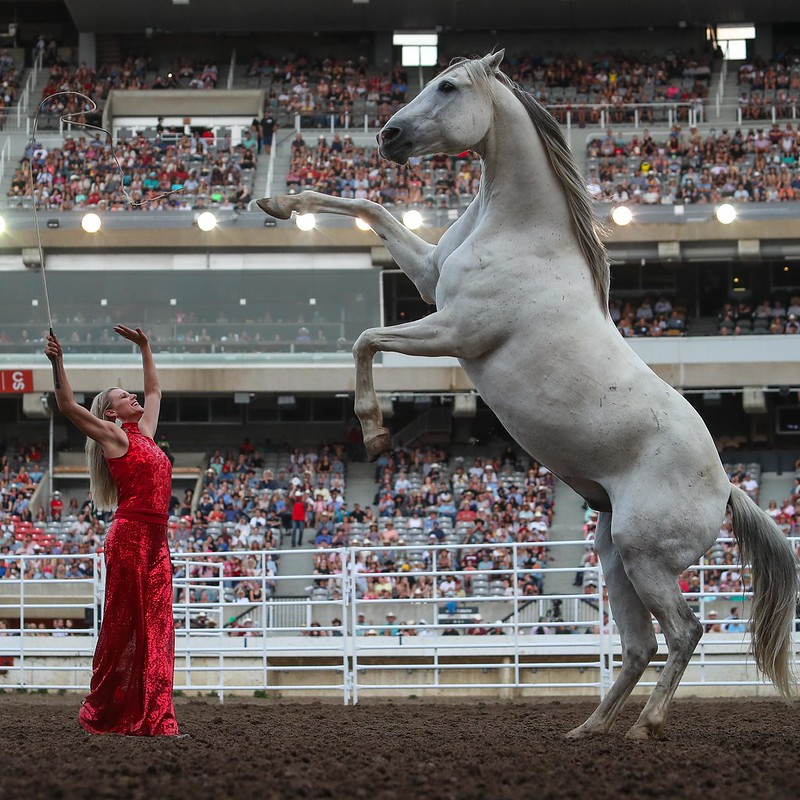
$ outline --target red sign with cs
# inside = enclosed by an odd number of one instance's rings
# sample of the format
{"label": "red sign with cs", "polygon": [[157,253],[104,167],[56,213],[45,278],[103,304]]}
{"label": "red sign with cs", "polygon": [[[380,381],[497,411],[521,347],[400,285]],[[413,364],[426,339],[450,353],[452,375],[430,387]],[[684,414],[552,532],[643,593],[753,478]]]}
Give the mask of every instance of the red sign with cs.
{"label": "red sign with cs", "polygon": [[33,375],[32,370],[10,369],[5,370],[0,370],[0,394],[13,393],[24,393],[33,391]]}

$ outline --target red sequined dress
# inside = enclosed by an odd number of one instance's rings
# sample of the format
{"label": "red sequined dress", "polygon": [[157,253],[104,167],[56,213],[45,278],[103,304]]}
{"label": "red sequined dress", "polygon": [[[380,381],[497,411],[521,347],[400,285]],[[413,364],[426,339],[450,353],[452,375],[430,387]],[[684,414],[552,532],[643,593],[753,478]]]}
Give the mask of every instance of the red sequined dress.
{"label": "red sequined dress", "polygon": [[168,505],[171,495],[171,463],[153,439],[141,433],[136,422],[122,425],[130,445],[125,455],[106,460],[118,489],[118,507],[105,541],[106,587],[103,620],[94,657],[90,692],[80,710],[79,722],[89,733],[149,736],[178,734],[178,728],[173,707],[174,627],[172,612],[172,571],[167,540]]}

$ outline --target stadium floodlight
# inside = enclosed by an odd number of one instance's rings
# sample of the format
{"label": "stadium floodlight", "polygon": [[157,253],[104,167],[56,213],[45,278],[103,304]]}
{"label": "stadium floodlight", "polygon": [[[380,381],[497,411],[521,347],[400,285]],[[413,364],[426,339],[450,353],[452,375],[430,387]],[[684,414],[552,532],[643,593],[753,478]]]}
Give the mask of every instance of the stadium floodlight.
{"label": "stadium floodlight", "polygon": [[733,60],[743,60],[747,58],[747,41],[756,39],[756,26],[752,23],[739,23],[737,24],[721,24],[716,26],[716,34],[715,39],[725,58]]}
{"label": "stadium floodlight", "polygon": [[81,220],[81,226],[84,231],[93,234],[99,231],[102,225],[102,221],[98,215],[94,213],[86,213]]}
{"label": "stadium floodlight", "polygon": [[752,40],[756,38],[756,26],[752,23],[732,23],[730,24],[718,24],[716,27],[716,35],[718,40]]}
{"label": "stadium floodlight", "polygon": [[737,215],[736,209],[733,205],[726,203],[719,205],[716,211],[716,217],[719,222],[726,225],[731,223],[736,219]]}
{"label": "stadium floodlight", "polygon": [[204,211],[197,218],[197,224],[200,229],[205,232],[208,232],[214,229],[217,225],[217,219],[214,213],[210,211]]}
{"label": "stadium floodlight", "polygon": [[617,206],[612,212],[612,218],[615,224],[619,226],[626,226],[632,221],[633,215],[630,209],[626,206]]}
{"label": "stadium floodlight", "polygon": [[424,85],[422,68],[435,66],[438,61],[438,34],[434,32],[412,32],[396,31],[393,35],[393,45],[401,47],[401,63],[403,67],[418,67],[420,88]]}
{"label": "stadium floodlight", "polygon": [[316,223],[315,216],[312,214],[301,214],[295,216],[295,222],[298,228],[302,231],[309,231],[313,229]]}
{"label": "stadium floodlight", "polygon": [[371,226],[369,224],[359,217],[355,217],[355,224],[358,229],[363,231],[367,231],[371,230]]}
{"label": "stadium floodlight", "polygon": [[423,223],[423,218],[419,211],[413,209],[406,212],[403,216],[403,223],[409,230],[414,230],[420,227]]}

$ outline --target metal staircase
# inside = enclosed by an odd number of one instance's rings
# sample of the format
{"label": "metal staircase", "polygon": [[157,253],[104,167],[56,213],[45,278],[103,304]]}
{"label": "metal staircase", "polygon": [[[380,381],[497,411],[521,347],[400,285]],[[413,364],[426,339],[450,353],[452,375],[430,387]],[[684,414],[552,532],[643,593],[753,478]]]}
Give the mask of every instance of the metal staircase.
{"label": "metal staircase", "polygon": [[449,408],[430,408],[417,418],[394,434],[392,444],[394,448],[402,448],[407,447],[426,434],[446,434],[449,438],[452,428],[452,415]]}

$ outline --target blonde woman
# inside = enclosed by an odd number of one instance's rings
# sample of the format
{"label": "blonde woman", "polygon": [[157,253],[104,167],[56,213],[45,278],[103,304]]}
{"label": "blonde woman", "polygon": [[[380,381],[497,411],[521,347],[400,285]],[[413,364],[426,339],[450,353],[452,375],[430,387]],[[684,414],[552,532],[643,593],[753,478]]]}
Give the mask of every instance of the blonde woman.
{"label": "blonde woman", "polygon": [[75,401],[64,369],[62,348],[55,335],[48,335],[44,353],[53,362],[58,408],[87,438],[86,448],[92,495],[98,508],[116,508],[113,523],[105,540],[106,588],[103,620],[94,657],[91,690],[80,709],[79,722],[88,733],[146,736],[179,734],[172,699],[174,659],[174,627],[172,613],[172,574],[167,539],[168,504],[171,494],[171,463],[153,439],[158,422],[161,396],[157,374],[147,336],[140,330],[117,324],[115,332],[140,347],[144,377],[144,407],[135,394],[114,386],[96,395],[89,412]]}

